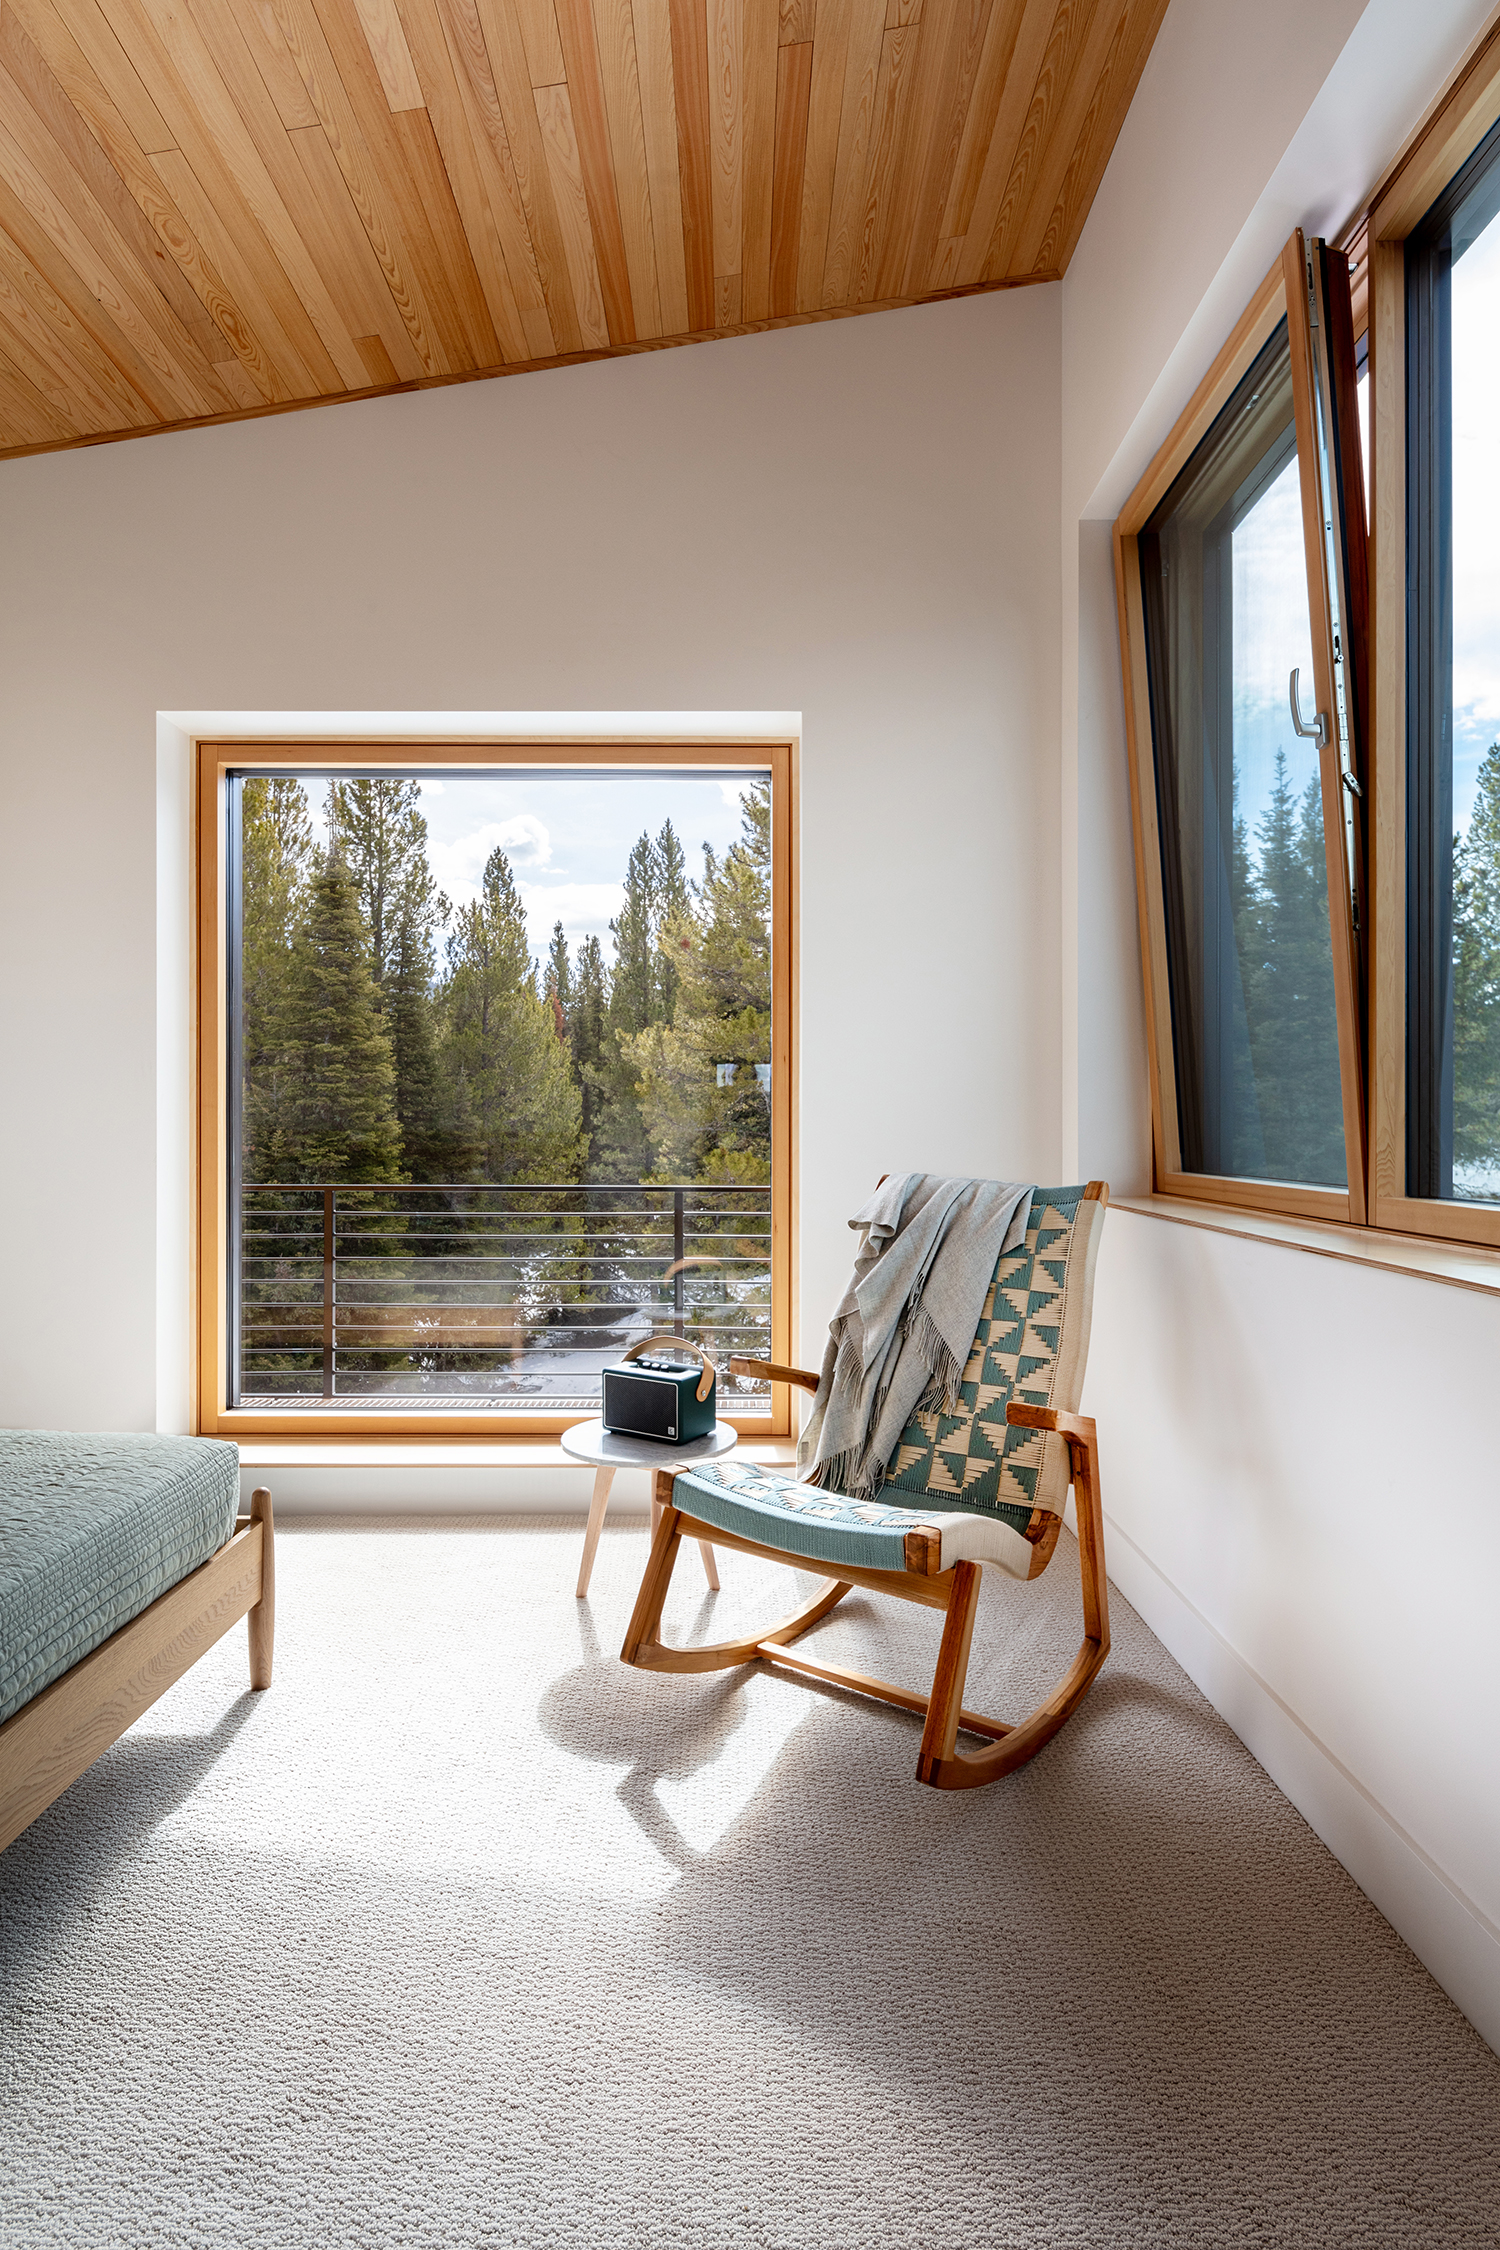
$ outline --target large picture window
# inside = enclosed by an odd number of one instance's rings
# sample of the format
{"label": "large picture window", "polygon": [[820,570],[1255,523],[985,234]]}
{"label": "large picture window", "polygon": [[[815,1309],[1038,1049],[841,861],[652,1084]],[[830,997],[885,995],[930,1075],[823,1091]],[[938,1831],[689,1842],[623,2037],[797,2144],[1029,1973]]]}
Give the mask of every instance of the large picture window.
{"label": "large picture window", "polygon": [[787,1402],[726,1368],[731,1353],[785,1361],[789,1311],[791,747],[614,752],[202,746],[202,828],[217,1006],[205,1016],[205,1086],[215,1090],[204,1151],[204,1428],[546,1431],[597,1409],[601,1368],[650,1332],[674,1333],[704,1344],[721,1367],[720,1410],[748,1428],[778,1429]]}

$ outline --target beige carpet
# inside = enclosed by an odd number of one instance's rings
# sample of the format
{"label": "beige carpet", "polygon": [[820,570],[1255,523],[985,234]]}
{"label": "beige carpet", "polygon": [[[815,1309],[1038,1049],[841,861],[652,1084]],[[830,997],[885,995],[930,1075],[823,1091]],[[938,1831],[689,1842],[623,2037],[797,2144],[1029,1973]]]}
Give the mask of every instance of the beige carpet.
{"label": "beige carpet", "polygon": [[[958,2250],[958,2246],[1419,2246],[1500,2243],[1500,2064],[1122,1602],[1113,1656],[1080,1715],[1026,1772],[979,1793],[943,1797],[915,1786],[916,1722],[769,1675],[652,1679],[615,1660],[646,1543],[639,1527],[607,1532],[589,1605],[572,1599],[580,1530],[543,1525],[492,1532],[283,1533],[277,1685],[252,1697],[238,1628],[0,1861],[3,1982],[0,2239],[12,2246],[525,2246],[525,2250]],[[1067,1544],[1039,1588],[985,1587],[973,1698],[1000,1714],[1027,1708],[1075,1645],[1076,1551]],[[937,1621],[852,1598],[815,1640],[919,1683]],[[701,1632],[788,1606],[772,1569],[728,1556],[717,1606],[687,1555],[669,1623]]]}

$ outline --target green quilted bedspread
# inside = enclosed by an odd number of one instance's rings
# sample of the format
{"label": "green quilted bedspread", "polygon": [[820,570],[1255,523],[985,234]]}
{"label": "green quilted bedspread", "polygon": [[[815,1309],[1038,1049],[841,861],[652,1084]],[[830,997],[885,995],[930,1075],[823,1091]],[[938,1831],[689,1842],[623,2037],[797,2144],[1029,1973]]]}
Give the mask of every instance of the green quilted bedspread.
{"label": "green quilted bedspread", "polygon": [[0,1430],[0,1723],[217,1551],[231,1534],[238,1504],[238,1448],[232,1443],[197,1438]]}

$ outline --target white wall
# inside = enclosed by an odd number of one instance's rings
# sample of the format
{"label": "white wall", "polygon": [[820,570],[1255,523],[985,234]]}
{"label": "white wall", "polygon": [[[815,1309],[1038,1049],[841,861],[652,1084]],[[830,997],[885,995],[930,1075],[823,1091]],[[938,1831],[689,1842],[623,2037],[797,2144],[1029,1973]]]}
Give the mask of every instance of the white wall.
{"label": "white wall", "polygon": [[[1494,1745],[1500,1647],[1491,1622],[1500,1546],[1488,1408],[1500,1335],[1500,1305],[1477,1294],[1117,1211],[1105,1230],[1087,1397],[1102,1426],[1111,1574],[1493,2045],[1500,2045],[1500,1763]],[[1149,1188],[1149,1127],[1110,524],[1293,227],[1334,235],[1359,205],[1491,13],[1494,0],[1272,0],[1252,10],[1221,0],[1174,0],[1062,291],[1062,747],[1065,1170],[1106,1172],[1119,1191]]]}
{"label": "white wall", "polygon": [[179,1394],[183,1297],[156,1293],[157,1198],[181,1171],[182,1120],[157,1093],[180,1067],[170,992],[180,966],[185,829],[169,786],[157,806],[157,713],[189,710],[788,710],[802,713],[801,1178],[806,1349],[813,1350],[848,1266],[847,1214],[879,1173],[902,1165],[1050,1176],[1057,1148],[1058,288],[1050,287],[0,465],[0,1012],[0,1227],[9,1285],[0,1295],[0,1424],[151,1428]]}

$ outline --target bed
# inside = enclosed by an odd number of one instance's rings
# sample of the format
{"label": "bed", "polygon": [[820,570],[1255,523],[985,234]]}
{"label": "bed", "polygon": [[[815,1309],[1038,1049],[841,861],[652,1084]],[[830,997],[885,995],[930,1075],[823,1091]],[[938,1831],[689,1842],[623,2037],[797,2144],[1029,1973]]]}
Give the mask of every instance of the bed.
{"label": "bed", "polygon": [[239,1464],[235,1445],[210,1439],[0,1430],[0,1850],[4,1849],[240,1618],[248,1615],[251,1686],[270,1685],[274,1634],[274,1529],[269,1491],[255,1491],[248,1518],[238,1516]]}

